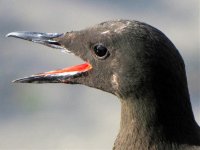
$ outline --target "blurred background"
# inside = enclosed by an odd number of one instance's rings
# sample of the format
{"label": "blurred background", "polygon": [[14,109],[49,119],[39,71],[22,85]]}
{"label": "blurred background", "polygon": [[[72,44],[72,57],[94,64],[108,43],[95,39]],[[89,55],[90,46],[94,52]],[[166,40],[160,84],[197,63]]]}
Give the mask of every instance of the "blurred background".
{"label": "blurred background", "polygon": [[11,80],[37,73],[65,67],[78,64],[82,62],[79,58],[68,55],[57,50],[40,45],[12,38],[5,38],[5,35],[10,32],[23,30],[27,31],[54,32],[62,33],[73,30],[80,30],[103,21],[117,19],[132,19],[142,21],[152,25],[165,33],[178,48],[185,61],[189,87],[192,104],[196,120],[200,125],[200,62],[199,58],[200,54],[200,33],[199,0],[129,0],[125,1],[115,0],[103,0],[99,1],[95,0],[78,0],[74,1],[66,0],[45,0],[41,1],[37,0],[32,1],[20,0],[0,0],[0,150],[41,150],[45,149],[52,150],[111,150],[118,132],[120,117],[120,104],[117,98],[112,95],[98,90],[83,86],[78,86],[59,84],[12,84]]}

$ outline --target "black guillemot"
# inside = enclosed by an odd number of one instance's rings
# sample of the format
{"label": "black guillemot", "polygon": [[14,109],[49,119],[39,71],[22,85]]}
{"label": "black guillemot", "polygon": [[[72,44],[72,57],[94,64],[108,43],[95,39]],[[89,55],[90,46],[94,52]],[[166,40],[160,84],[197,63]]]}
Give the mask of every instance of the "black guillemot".
{"label": "black guillemot", "polygon": [[200,129],[194,118],[191,105],[186,76],[184,61],[176,48],[170,40],[159,30],[147,24],[141,22],[129,20],[117,20],[104,22],[89,28],[79,31],[68,32],[64,34],[52,33],[26,32],[14,32],[7,34],[7,37],[15,37],[52,47],[53,48],[61,49],[66,52],[72,53],[84,60],[84,64],[58,70],[41,73],[12,81],[23,83],[54,83],[81,84],[108,92],[114,94],[120,99],[121,105],[121,116],[120,129],[113,148],[115,150],[193,150],[200,149]]}

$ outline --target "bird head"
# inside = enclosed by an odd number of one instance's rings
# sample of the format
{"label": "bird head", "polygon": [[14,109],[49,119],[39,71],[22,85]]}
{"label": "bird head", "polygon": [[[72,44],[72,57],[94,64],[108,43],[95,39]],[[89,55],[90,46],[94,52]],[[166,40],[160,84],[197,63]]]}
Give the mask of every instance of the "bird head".
{"label": "bird head", "polygon": [[[115,21],[104,22],[89,28],[79,31],[68,32],[64,34],[52,33],[26,32],[14,32],[7,34],[7,37],[14,37],[30,41],[48,46],[53,48],[60,49],[68,53],[72,53],[82,59],[85,63],[79,65],[57,70],[37,74],[27,77],[15,80],[13,82],[28,83],[56,83],[77,84],[81,84],[103,90],[121,97],[126,96],[131,93],[136,93],[135,90],[143,92],[138,88],[144,87],[144,84],[151,86],[153,74],[160,72],[163,73],[163,71],[158,69],[152,71],[152,69],[159,68],[165,68],[166,64],[168,60],[165,60],[168,56],[171,57],[170,50],[173,45],[160,31],[146,24],[135,21],[123,20],[119,20]],[[164,54],[169,55],[164,57],[162,58]],[[159,49],[161,44],[163,48]],[[173,62],[169,62],[168,64],[173,64]],[[173,60],[176,59],[176,54]]]}

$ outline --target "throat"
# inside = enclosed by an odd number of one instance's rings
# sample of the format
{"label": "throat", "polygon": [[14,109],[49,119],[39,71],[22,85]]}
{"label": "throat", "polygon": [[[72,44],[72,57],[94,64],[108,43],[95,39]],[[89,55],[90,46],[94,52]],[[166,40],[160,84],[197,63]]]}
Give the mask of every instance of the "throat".
{"label": "throat", "polygon": [[[118,150],[125,149],[127,150],[132,149],[157,149],[161,148],[162,149],[168,145],[169,148],[175,144],[183,144],[196,145],[200,144],[199,135],[197,131],[198,126],[194,120],[194,117],[190,106],[186,107],[187,111],[179,107],[176,112],[170,113],[170,108],[160,108],[159,104],[156,104],[156,100],[150,97],[142,99],[131,99],[121,100],[121,114],[120,131],[115,142],[114,146],[114,150]],[[180,114],[184,112],[183,116]]]}
{"label": "throat", "polygon": [[[154,115],[155,117],[155,111],[152,107],[148,107],[143,104],[141,104],[141,101],[137,101],[137,102],[129,100],[121,100],[121,116],[120,129],[119,133],[115,142],[114,149],[118,150],[119,149],[143,149],[151,144],[153,134],[155,134],[155,128],[154,122],[155,120]],[[156,131],[159,135],[159,130],[156,130]]]}

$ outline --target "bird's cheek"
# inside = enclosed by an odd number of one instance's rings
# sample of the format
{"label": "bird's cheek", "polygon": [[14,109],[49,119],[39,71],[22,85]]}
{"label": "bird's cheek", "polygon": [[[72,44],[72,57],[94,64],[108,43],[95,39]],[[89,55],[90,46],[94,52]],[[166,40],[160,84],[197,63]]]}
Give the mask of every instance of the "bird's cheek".
{"label": "bird's cheek", "polygon": [[112,88],[116,91],[120,90],[119,89],[119,78],[117,74],[115,72],[111,77],[111,82]]}

